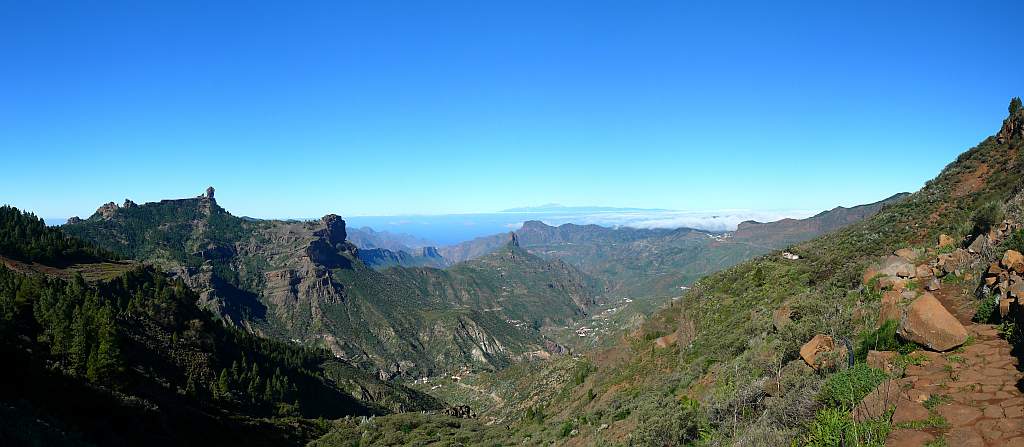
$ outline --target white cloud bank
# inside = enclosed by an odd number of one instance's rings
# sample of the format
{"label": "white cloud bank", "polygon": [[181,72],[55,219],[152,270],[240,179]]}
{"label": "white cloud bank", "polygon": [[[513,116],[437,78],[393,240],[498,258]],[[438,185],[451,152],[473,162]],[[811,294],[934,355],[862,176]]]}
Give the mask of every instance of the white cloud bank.
{"label": "white cloud bank", "polygon": [[[644,211],[555,214],[538,213],[537,219],[549,225],[560,225],[565,223],[584,224],[593,224],[614,227],[627,227],[651,229],[657,228],[672,229],[684,227],[712,231],[734,231],[740,222],[751,220],[762,222],[776,221],[786,218],[802,219],[814,215],[817,211],[797,210],[753,211],[749,210],[721,210],[719,211]],[[517,229],[521,223],[508,225]]]}

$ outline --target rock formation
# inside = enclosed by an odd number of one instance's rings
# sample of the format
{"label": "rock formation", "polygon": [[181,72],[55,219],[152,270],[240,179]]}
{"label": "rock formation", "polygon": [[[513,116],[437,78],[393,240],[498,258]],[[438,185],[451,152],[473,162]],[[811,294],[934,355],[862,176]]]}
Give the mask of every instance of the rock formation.
{"label": "rock formation", "polygon": [[1024,108],[1021,104],[1021,100],[1018,96],[1011,100],[1009,107],[1009,116],[1005,119],[1001,128],[996,137],[998,143],[1003,144],[1014,138],[1024,137]]}
{"label": "rock formation", "polygon": [[913,301],[906,310],[897,332],[902,338],[919,344],[936,351],[947,351],[962,345],[967,339],[968,333],[961,323],[930,293],[924,293]]}
{"label": "rock formation", "polygon": [[117,204],[113,202],[108,202],[97,209],[96,213],[102,218],[108,220],[113,217],[115,213],[120,209]]}
{"label": "rock formation", "polygon": [[800,356],[807,364],[816,370],[832,368],[846,360],[846,357],[848,352],[845,346],[836,343],[834,339],[828,335],[818,334],[800,348]]}

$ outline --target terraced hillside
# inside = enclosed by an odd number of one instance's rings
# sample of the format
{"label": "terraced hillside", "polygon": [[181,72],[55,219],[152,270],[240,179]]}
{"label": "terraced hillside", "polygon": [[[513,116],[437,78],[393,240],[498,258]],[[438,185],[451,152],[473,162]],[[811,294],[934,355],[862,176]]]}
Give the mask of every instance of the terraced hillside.
{"label": "terraced hillside", "polygon": [[[429,269],[374,269],[363,262],[357,248],[346,240],[345,220],[331,214],[318,221],[277,221],[236,218],[218,205],[211,189],[200,197],[137,205],[127,200],[124,206],[108,203],[86,220],[74,219],[62,229],[128,259],[150,262],[175,275],[200,293],[200,303],[232,324],[258,334],[329,348],[335,355],[388,378],[430,376],[467,367],[490,369],[502,367],[517,359],[544,353],[544,341],[536,329],[510,320],[545,320],[529,314],[494,312],[494,303],[511,296],[553,312],[544,315],[561,321],[585,312],[585,300],[591,300],[590,282],[569,268],[551,269],[551,263],[533,257],[505,259],[491,267],[518,272],[518,276],[491,275],[489,270],[465,269],[447,273]],[[524,284],[545,284],[518,294],[508,295],[503,291],[521,289]],[[517,308],[515,302],[505,302],[507,309]]]}

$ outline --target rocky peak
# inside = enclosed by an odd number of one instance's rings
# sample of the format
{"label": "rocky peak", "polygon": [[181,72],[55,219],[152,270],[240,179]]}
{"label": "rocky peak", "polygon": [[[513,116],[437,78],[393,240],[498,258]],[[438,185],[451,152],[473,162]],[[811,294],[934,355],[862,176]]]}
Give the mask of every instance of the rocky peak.
{"label": "rocky peak", "polygon": [[215,190],[213,186],[208,186],[205,191],[205,198],[210,199],[214,199],[215,194]]}
{"label": "rocky peak", "polygon": [[97,209],[96,214],[98,214],[104,219],[108,219],[112,218],[115,213],[120,209],[116,203],[112,202],[108,202]]}
{"label": "rocky peak", "polygon": [[520,246],[517,234],[513,232],[511,235],[510,245],[514,247],[520,247]]}
{"label": "rocky peak", "polygon": [[337,244],[344,243],[347,237],[346,224],[342,217],[335,214],[328,214],[321,218],[321,222],[325,227],[321,235],[325,237],[328,242],[333,245]]}
{"label": "rocky peak", "polygon": [[136,203],[131,200],[126,198],[122,206],[122,208],[134,208],[138,206]]}
{"label": "rocky peak", "polygon": [[81,220],[78,216],[72,216],[67,220],[66,224],[77,224],[82,222],[82,218]]}
{"label": "rocky peak", "polygon": [[1002,126],[999,132],[996,136],[998,143],[1003,144],[1015,138],[1020,138],[1024,137],[1024,107],[1019,96],[1012,99],[1008,108],[1009,115],[1004,121]]}
{"label": "rocky peak", "polygon": [[551,227],[541,221],[537,220],[524,221],[521,228],[522,230],[541,229],[547,229]]}

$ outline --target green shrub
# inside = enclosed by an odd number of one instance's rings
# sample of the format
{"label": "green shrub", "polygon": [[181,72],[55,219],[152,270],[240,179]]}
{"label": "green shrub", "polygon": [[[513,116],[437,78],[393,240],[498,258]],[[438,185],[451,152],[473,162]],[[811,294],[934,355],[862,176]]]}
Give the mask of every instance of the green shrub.
{"label": "green shrub", "polygon": [[886,418],[858,423],[853,421],[848,410],[836,408],[828,408],[818,411],[814,421],[809,424],[803,442],[804,446],[813,447],[856,446],[883,446],[886,438],[891,428]]}
{"label": "green shrub", "polygon": [[823,385],[819,393],[818,400],[828,407],[840,408],[849,411],[883,381],[887,378],[886,373],[879,369],[871,367],[864,363],[858,363],[851,368],[844,370],[829,377]]}
{"label": "green shrub", "polygon": [[971,233],[981,235],[986,234],[993,226],[1002,221],[1005,213],[1002,204],[998,201],[990,201],[979,207],[972,216],[973,227]]}
{"label": "green shrub", "polygon": [[997,302],[998,296],[989,296],[978,301],[975,314],[973,318],[973,321],[981,323],[995,323],[998,319],[998,314],[997,312],[998,306]]}
{"label": "green shrub", "polygon": [[875,330],[868,329],[860,333],[856,355],[858,360],[863,361],[866,357],[869,350],[884,351],[896,351],[902,354],[907,354],[916,349],[916,345],[902,340],[897,336],[898,322],[895,320],[888,320]]}

